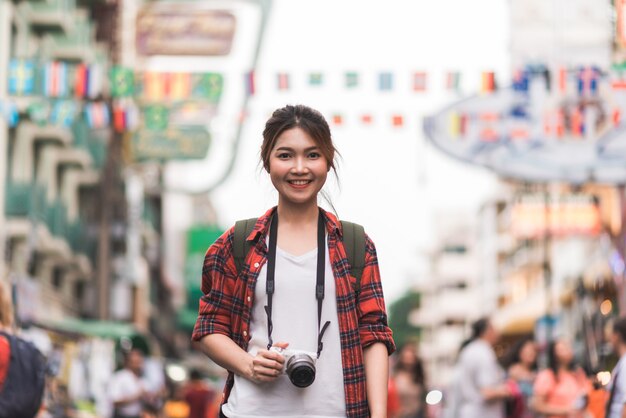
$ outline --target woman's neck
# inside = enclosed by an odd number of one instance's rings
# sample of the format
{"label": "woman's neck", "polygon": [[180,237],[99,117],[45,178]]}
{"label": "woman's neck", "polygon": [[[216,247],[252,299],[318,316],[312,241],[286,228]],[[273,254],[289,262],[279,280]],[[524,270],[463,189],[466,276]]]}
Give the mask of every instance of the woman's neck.
{"label": "woman's neck", "polygon": [[277,211],[281,224],[305,224],[318,222],[319,210],[317,204],[299,205],[291,205],[283,203],[279,201],[277,208]]}

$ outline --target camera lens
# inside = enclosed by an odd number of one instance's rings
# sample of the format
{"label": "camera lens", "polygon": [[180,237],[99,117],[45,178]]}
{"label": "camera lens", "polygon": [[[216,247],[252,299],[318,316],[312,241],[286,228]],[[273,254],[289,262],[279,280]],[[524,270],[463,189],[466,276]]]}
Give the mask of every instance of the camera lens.
{"label": "camera lens", "polygon": [[315,365],[310,356],[300,354],[292,357],[287,361],[286,372],[289,377],[291,382],[296,386],[302,388],[310,386],[315,379]]}

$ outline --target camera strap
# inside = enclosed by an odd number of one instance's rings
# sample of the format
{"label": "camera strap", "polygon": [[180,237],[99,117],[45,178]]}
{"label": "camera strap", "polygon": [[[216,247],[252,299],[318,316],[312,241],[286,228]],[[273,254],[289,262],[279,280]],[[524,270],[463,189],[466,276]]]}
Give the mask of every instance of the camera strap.
{"label": "camera strap", "polygon": [[[318,337],[317,358],[319,358],[323,347],[323,336],[331,321],[326,321],[323,327],[321,327],[322,308],[325,290],[324,279],[325,281],[325,255],[326,251],[325,226],[325,222],[321,210],[318,219],[318,240],[316,283],[315,291],[318,308]],[[275,288],[275,269],[277,240],[278,218],[277,212],[275,212],[272,218],[270,228],[268,255],[266,287],[267,301],[267,305],[264,307],[267,315],[268,325],[268,344],[267,348],[268,350],[273,346],[272,333],[273,328],[272,319],[272,298]]]}

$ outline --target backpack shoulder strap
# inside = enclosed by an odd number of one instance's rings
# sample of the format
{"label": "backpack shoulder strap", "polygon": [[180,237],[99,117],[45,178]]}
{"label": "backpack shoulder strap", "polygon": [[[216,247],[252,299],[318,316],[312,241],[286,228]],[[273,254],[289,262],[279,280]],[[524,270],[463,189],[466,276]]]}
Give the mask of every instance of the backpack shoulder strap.
{"label": "backpack shoulder strap", "polygon": [[247,238],[253,230],[258,218],[249,218],[251,219],[240,220],[235,223],[233,242],[233,254],[237,272],[240,273],[243,267],[247,255],[251,247],[251,243],[247,241]]}
{"label": "backpack shoulder strap", "polygon": [[346,221],[341,221],[343,233],[343,241],[348,261],[351,267],[351,273],[356,279],[355,292],[357,296],[360,291],[361,278],[365,264],[365,234],[363,226],[358,224]]}

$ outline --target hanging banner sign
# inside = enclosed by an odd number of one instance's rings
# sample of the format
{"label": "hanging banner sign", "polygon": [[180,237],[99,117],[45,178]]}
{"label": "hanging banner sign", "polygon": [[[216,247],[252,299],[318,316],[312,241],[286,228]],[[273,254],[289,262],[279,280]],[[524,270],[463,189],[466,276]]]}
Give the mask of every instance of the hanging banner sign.
{"label": "hanging banner sign", "polygon": [[600,211],[596,200],[593,196],[581,194],[572,194],[562,195],[555,199],[550,199],[546,201],[545,196],[538,194],[530,194],[519,197],[512,207],[511,216],[511,224],[513,235],[519,238],[539,238],[548,233],[553,236],[561,237],[572,235],[596,235],[601,232],[602,226]]}
{"label": "hanging banner sign", "polygon": [[[515,73],[510,87],[491,91],[487,94],[476,95],[455,103],[424,121],[424,130],[429,140],[443,152],[462,161],[487,167],[503,177],[535,182],[560,181],[576,184],[591,182],[610,184],[623,184],[626,180],[626,127],[621,116],[626,109],[626,91],[614,87],[621,78],[619,71],[592,66],[574,67],[563,71],[562,67],[529,66]],[[559,77],[559,87],[553,86],[553,74]],[[489,81],[492,75],[485,75],[485,80]]]}
{"label": "hanging banner sign", "polygon": [[136,22],[136,41],[137,53],[144,56],[167,55],[226,56],[230,53],[236,28],[236,18],[231,12],[220,10],[204,10],[191,4],[166,4],[152,3],[139,11]]}

